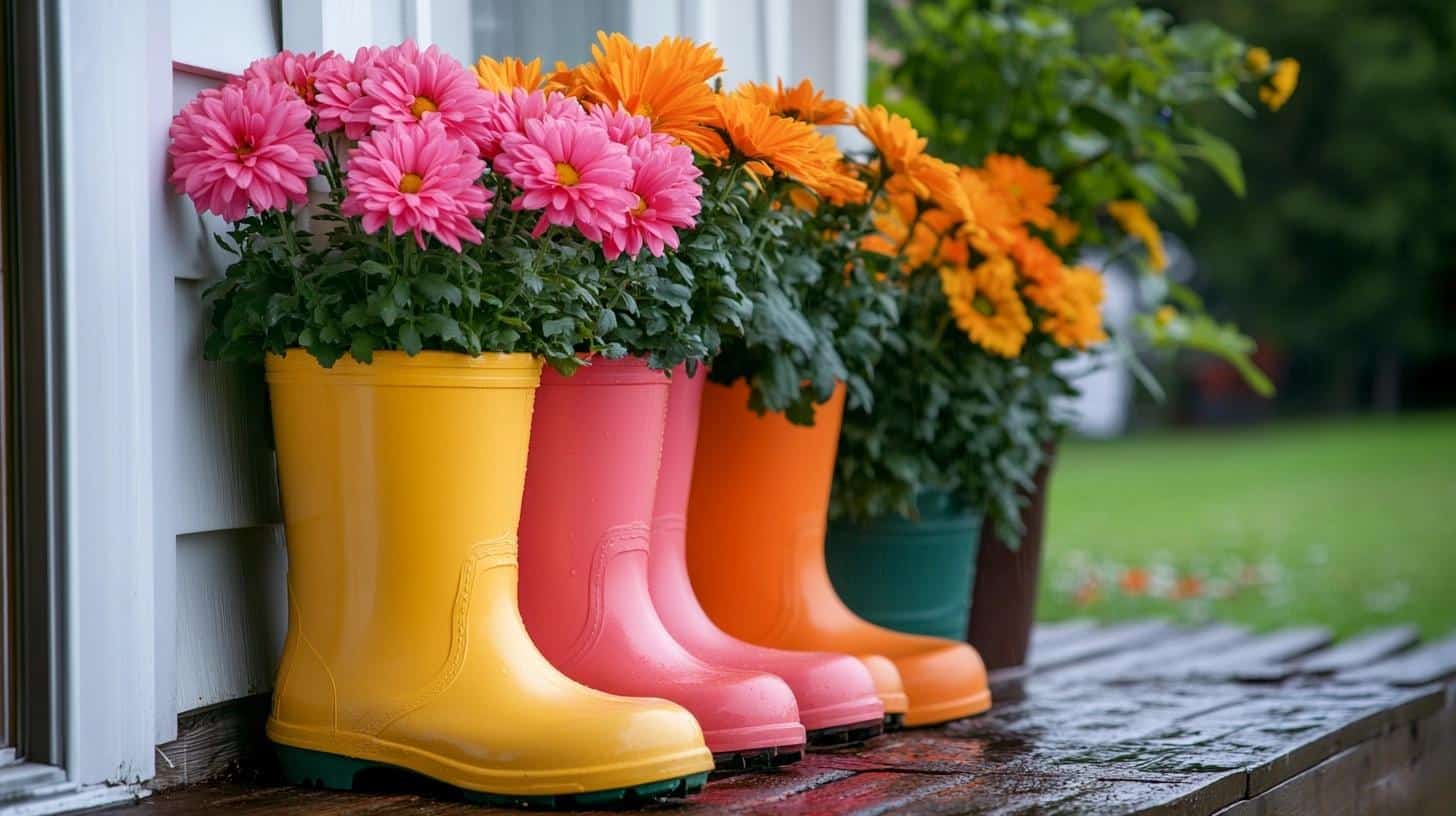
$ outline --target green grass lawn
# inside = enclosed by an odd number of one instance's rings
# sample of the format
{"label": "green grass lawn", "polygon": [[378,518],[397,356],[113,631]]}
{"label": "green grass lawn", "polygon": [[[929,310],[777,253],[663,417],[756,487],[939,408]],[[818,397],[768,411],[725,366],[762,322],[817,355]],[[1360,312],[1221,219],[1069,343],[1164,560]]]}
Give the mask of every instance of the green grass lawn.
{"label": "green grass lawn", "polygon": [[1261,629],[1318,622],[1346,635],[1377,624],[1413,622],[1429,637],[1456,630],[1456,414],[1369,420],[1273,425],[1249,429],[1160,433],[1107,442],[1073,441],[1064,445],[1052,480],[1046,566],[1038,613],[1043,620],[1083,617],[1111,620],[1154,615],[1182,621],[1227,620]]}

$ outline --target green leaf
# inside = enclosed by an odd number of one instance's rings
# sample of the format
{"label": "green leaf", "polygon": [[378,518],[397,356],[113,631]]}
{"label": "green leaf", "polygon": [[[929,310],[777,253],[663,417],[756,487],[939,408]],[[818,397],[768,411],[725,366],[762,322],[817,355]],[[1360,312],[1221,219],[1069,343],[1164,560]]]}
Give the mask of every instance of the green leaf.
{"label": "green leaf", "polygon": [[408,355],[412,356],[419,353],[423,347],[422,339],[418,330],[413,323],[406,323],[401,326],[399,333],[399,338],[401,347]]}
{"label": "green leaf", "polygon": [[415,278],[414,285],[430,302],[446,301],[455,307],[462,303],[462,293],[459,287],[439,275],[425,274]]}
{"label": "green leaf", "polygon": [[1199,128],[1189,128],[1183,134],[1193,139],[1194,144],[1178,146],[1181,153],[1201,160],[1214,170],[1234,194],[1242,198],[1247,190],[1241,161],[1237,151],[1227,142]]}
{"label": "green leaf", "polygon": [[543,321],[542,326],[543,335],[548,338],[573,332],[577,322],[571,318],[556,318]]}

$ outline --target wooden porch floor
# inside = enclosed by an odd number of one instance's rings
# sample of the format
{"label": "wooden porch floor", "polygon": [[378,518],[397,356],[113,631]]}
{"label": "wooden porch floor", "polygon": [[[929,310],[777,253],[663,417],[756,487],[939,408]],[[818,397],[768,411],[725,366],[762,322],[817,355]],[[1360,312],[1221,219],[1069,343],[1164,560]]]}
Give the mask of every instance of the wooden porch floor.
{"label": "wooden porch floor", "polygon": [[[811,754],[803,762],[772,772],[716,777],[698,797],[645,807],[650,812],[865,814],[1041,813],[1287,814],[1456,814],[1456,691],[1456,636],[1423,646],[1406,627],[1377,630],[1337,644],[1318,628],[1295,628],[1257,636],[1227,624],[1188,629],[1149,621],[1099,627],[1085,621],[1046,625],[1036,631],[1031,665],[993,678],[996,706],[986,716],[881,737],[860,748]],[[413,780],[384,780],[381,792],[341,794],[282,786],[269,780],[267,768],[251,767],[236,781],[185,786],[154,794],[131,810],[139,816],[212,812],[234,814],[481,814],[513,812],[468,805]]]}

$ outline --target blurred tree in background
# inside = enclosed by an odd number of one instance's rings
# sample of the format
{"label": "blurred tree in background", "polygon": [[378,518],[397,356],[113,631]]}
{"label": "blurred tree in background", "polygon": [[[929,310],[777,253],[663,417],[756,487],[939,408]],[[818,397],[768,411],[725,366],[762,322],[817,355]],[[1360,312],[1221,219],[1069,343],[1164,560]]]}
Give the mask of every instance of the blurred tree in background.
{"label": "blurred tree in background", "polygon": [[1222,109],[1208,113],[1224,120],[1212,125],[1242,152],[1249,186],[1246,200],[1230,197],[1216,178],[1206,174],[1194,179],[1203,214],[1194,228],[1180,228],[1199,261],[1220,311],[1237,316],[1244,328],[1288,361],[1283,399],[1303,409],[1397,408],[1404,397],[1419,404],[1450,404],[1456,330],[1456,3],[1444,0],[1169,0],[1162,5],[1182,20],[1203,19],[1244,32],[1250,40],[1302,61],[1301,89],[1275,119],[1254,124]]}

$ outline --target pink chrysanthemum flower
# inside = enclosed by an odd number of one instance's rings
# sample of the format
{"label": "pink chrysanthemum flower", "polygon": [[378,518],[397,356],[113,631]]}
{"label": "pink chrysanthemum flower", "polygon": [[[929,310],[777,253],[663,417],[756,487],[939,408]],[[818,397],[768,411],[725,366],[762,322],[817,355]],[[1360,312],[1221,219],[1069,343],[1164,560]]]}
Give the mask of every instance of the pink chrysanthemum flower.
{"label": "pink chrysanthemum flower", "polygon": [[311,114],[308,107],[288,85],[253,80],[203,92],[175,116],[169,130],[173,169],[170,179],[176,189],[190,197],[199,211],[212,211],[230,222],[243,218],[250,206],[256,212],[287,209],[290,204],[307,202],[307,180],[318,173],[317,163],[326,159],[307,126]]}
{"label": "pink chrysanthemum flower", "polygon": [[489,92],[484,138],[481,144],[482,155],[491,160],[500,153],[502,138],[508,133],[525,134],[525,122],[535,119],[548,118],[578,121],[587,117],[586,112],[575,98],[565,96],[558,92],[529,91],[515,87],[508,92],[495,93]]}
{"label": "pink chrysanthemum flower", "polygon": [[676,229],[693,227],[700,208],[701,188],[697,181],[701,173],[695,165],[692,150],[686,146],[639,137],[627,149],[635,171],[630,190],[634,196],[634,204],[627,212],[625,223],[608,231],[603,242],[604,254],[609,261],[624,253],[634,257],[645,245],[653,255],[660,257],[667,247],[678,248],[679,239]]}
{"label": "pink chrysanthemum flower", "polygon": [[433,45],[422,52],[411,39],[398,46],[386,50],[372,64],[361,84],[362,92],[368,101],[371,127],[378,128],[394,123],[413,123],[439,120],[449,135],[467,140],[478,148],[484,140],[488,93],[480,88],[475,74]]}
{"label": "pink chrysanthemum flower", "polygon": [[637,140],[646,139],[655,144],[669,145],[676,141],[666,134],[653,132],[651,120],[645,116],[633,115],[620,106],[613,108],[606,105],[596,105],[589,112],[590,117],[604,127],[612,140],[629,148]]}
{"label": "pink chrysanthemum flower", "polygon": [[316,83],[316,101],[319,131],[324,133],[342,130],[349,139],[358,140],[370,130],[372,99],[366,95],[362,87],[364,79],[373,72],[373,66],[383,53],[377,46],[360,47],[352,61],[341,58],[327,65],[319,72]]}
{"label": "pink chrysanthemum flower", "polygon": [[632,179],[632,166],[625,147],[611,140],[605,129],[592,121],[543,118],[526,121],[524,134],[505,134],[494,168],[523,191],[511,204],[514,209],[544,210],[532,234],[539,237],[550,225],[574,226],[591,241],[602,242],[605,232],[625,225],[627,211],[637,200],[627,188]]}
{"label": "pink chrysanthemum flower", "polygon": [[312,108],[317,105],[317,85],[320,78],[336,74],[347,69],[347,60],[330,50],[320,55],[312,52],[297,53],[284,50],[274,57],[255,60],[243,71],[241,82],[257,79],[289,86]]}
{"label": "pink chrysanthemum flower", "polygon": [[472,220],[483,217],[489,207],[490,193],[479,181],[485,167],[470,144],[448,135],[441,121],[428,121],[419,126],[398,123],[372,131],[349,155],[345,180],[347,195],[341,207],[342,214],[361,217],[364,230],[370,234],[390,223],[395,236],[413,232],[418,245],[424,249],[426,232],[459,253],[462,240],[478,244],[483,236]]}

